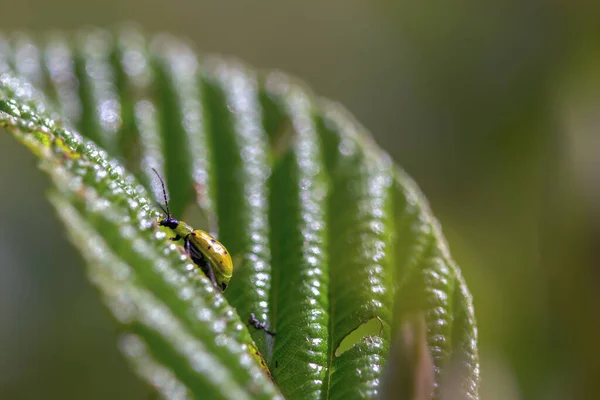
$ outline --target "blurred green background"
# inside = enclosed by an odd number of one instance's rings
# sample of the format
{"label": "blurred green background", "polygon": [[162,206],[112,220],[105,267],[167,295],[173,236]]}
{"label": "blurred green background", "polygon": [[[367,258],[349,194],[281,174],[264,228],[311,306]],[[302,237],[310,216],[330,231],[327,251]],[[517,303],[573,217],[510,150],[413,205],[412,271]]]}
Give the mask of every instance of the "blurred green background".
{"label": "blurred green background", "polygon": [[[318,93],[344,103],[421,186],[442,226],[474,297],[480,335],[482,399],[596,399],[600,390],[600,271],[598,245],[600,229],[600,134],[600,3],[556,1],[442,1],[418,2],[333,0],[300,2],[227,0],[193,1],[75,0],[4,0],[1,31],[8,33],[18,30],[42,33],[54,28],[72,30],[89,24],[110,28],[123,21],[136,21],[148,32],[166,31],[189,38],[199,51],[235,55],[260,68],[278,68],[302,78]],[[34,158],[7,134],[0,134],[0,331],[0,399],[60,398],[65,399],[147,399],[150,392],[131,374],[115,347],[116,329],[85,277],[82,258],[73,250],[44,195],[48,182],[35,166]]]}

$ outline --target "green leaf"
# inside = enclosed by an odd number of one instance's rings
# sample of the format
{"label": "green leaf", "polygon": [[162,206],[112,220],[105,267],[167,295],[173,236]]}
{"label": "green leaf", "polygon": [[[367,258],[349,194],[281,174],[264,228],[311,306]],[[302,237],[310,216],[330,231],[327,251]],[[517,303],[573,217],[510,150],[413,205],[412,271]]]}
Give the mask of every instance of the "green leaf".
{"label": "green leaf", "polygon": [[[412,376],[425,376],[422,357],[411,357],[398,368],[397,354],[430,354],[433,361],[434,396],[439,399],[449,378],[459,389],[452,392],[469,399],[478,399],[477,333],[470,294],[422,194],[414,184],[373,141],[367,132],[341,106],[314,96],[304,85],[279,72],[258,73],[239,61],[210,56],[200,57],[183,42],[162,34],[149,40],[134,28],[113,33],[92,29],[69,36],[55,33],[38,42],[21,33],[0,41],[0,124],[31,149],[53,181],[50,197],[74,244],[86,258],[88,274],[123,331],[119,346],[137,373],[165,398],[258,398],[317,399],[374,398],[391,392],[381,383],[389,359],[388,379],[411,383]],[[151,169],[156,168],[166,179],[173,216],[216,235],[234,257],[234,275],[225,294],[220,294],[156,225],[160,215],[151,203],[163,197]],[[426,328],[415,331],[416,340],[402,339],[402,321],[423,314]],[[277,336],[245,325],[252,312]],[[37,84],[38,91],[18,74]]]}

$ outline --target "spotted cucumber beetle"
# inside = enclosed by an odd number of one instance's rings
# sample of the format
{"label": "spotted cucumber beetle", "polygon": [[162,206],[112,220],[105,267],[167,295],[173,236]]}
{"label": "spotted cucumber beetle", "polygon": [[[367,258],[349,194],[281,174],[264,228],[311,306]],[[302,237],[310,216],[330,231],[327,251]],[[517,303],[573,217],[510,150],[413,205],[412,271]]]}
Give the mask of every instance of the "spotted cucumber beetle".
{"label": "spotted cucumber beetle", "polygon": [[159,225],[170,229],[176,234],[169,240],[176,241],[183,239],[185,252],[212,282],[214,286],[220,288],[223,292],[227,287],[233,272],[233,265],[231,257],[229,253],[224,246],[208,233],[201,230],[195,230],[187,224],[172,217],[168,207],[168,201],[166,189],[163,179],[157,171],[153,169],[161,182],[165,205],[164,209],[159,203],[159,206],[167,216],[159,221]]}

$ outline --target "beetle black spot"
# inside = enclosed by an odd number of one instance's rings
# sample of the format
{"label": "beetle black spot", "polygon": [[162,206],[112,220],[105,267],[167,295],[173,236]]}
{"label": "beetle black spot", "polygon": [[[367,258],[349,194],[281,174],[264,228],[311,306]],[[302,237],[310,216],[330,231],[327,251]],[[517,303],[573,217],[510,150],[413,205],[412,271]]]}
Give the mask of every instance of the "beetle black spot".
{"label": "beetle black spot", "polygon": [[212,246],[208,246],[207,249],[208,250],[210,251],[212,248]]}
{"label": "beetle black spot", "polygon": [[211,239],[211,243],[215,244],[214,243],[217,241],[215,239]]}
{"label": "beetle black spot", "polygon": [[224,255],[228,254],[227,253],[226,249],[224,252]]}

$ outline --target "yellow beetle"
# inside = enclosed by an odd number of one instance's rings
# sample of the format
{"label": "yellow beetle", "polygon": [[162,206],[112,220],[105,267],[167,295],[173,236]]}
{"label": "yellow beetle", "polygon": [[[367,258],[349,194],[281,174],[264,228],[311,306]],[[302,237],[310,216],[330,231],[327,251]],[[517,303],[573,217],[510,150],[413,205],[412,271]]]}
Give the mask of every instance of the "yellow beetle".
{"label": "yellow beetle", "polygon": [[187,224],[172,217],[169,210],[165,185],[163,180],[156,170],[153,169],[157,175],[161,183],[165,202],[165,208],[160,206],[167,216],[159,221],[159,225],[170,229],[176,234],[169,240],[176,241],[183,239],[185,252],[213,283],[217,287],[224,291],[227,287],[233,272],[233,265],[231,257],[229,253],[224,246],[208,233],[201,230],[195,230]]}

